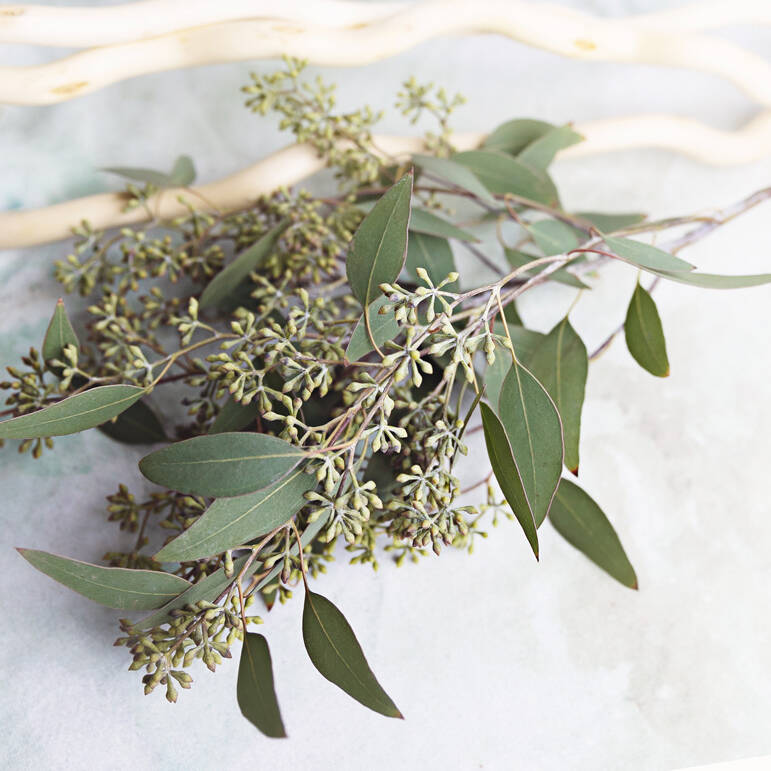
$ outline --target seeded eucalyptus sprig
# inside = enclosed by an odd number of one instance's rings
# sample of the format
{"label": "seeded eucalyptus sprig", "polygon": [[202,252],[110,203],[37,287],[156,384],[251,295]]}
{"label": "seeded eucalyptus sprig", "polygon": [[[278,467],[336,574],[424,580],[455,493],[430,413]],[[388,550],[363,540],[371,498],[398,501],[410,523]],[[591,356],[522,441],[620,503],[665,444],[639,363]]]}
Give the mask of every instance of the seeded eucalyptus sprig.
{"label": "seeded eucalyptus sprig", "polygon": [[[313,146],[335,172],[340,186],[325,197],[281,189],[239,212],[208,214],[197,210],[192,195],[186,217],[103,234],[80,224],[73,253],[55,269],[63,288],[92,298],[88,321],[78,336],[61,302],[56,306],[40,352],[32,350],[2,387],[10,391],[0,439],[17,439],[37,457],[57,437],[97,427],[116,441],[157,446],[140,461],[140,471],[159,488],[139,498],[124,485],[108,497],[108,519],[137,537],[130,551],[108,553],[104,567],[30,549],[19,550],[34,567],[96,602],[127,612],[116,644],[127,647],[147,693],[162,685],[170,702],[193,681],[187,670],[197,658],[213,671],[241,639],[237,700],[244,715],[268,736],[284,736],[267,639],[248,629],[255,599],[286,601],[301,580],[305,591],[302,632],[309,657],[321,674],[372,710],[394,718],[402,715],[375,677],[349,624],[335,604],[308,588],[342,541],[352,562],[376,565],[384,552],[399,563],[451,547],[468,550],[501,515],[517,520],[535,556],[539,557],[539,528],[547,517],[562,536],[623,585],[637,589],[637,576],[611,524],[594,499],[562,473],[578,471],[580,428],[588,364],[622,330],[634,360],[655,376],[669,374],[666,343],[651,289],[660,279],[713,288],[768,284],[771,275],[728,277],[699,273],[676,252],[771,195],[765,190],[715,216],[649,222],[638,215],[565,211],[547,169],[557,151],[581,139],[570,127],[516,119],[497,128],[477,151],[454,153],[448,118],[461,99],[409,81],[398,99],[408,119],[434,115],[439,133],[428,132],[426,152],[409,159],[388,157],[372,142],[373,110],[336,114],[332,87],[302,81],[302,63],[288,60],[286,70],[257,78],[246,89],[249,106],[262,113],[277,111],[285,128]],[[547,335],[525,327],[516,309],[516,298],[550,281],[589,290],[604,263],[626,262],[639,276],[624,324],[591,356],[566,314]],[[181,158],[171,174],[112,168],[129,179],[127,205],[144,207],[153,190],[192,182],[193,164]],[[464,491],[454,469],[466,453],[465,434],[482,429],[492,470]],[[498,276],[482,286],[456,270],[455,249],[464,249]],[[493,221],[508,265],[501,266],[480,234]],[[678,232],[665,250],[631,237],[674,230]],[[176,425],[169,417],[173,403],[183,405],[188,419]],[[470,493],[479,486],[487,492],[476,503]]]}

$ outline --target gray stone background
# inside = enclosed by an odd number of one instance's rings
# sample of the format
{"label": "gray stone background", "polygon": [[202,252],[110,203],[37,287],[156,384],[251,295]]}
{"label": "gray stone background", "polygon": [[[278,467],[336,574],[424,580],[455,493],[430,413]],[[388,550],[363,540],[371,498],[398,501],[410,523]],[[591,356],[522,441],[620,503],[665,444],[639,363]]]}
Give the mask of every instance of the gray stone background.
{"label": "gray stone background", "polygon": [[[94,433],[57,440],[57,450],[35,463],[6,446],[0,464],[1,672],[2,766],[11,769],[155,768],[394,769],[668,769],[771,752],[768,722],[771,708],[768,600],[771,560],[768,489],[770,427],[769,288],[713,293],[672,284],[657,291],[672,367],[672,377],[660,382],[638,368],[620,340],[591,368],[584,411],[581,480],[613,520],[641,580],[638,594],[618,586],[545,527],[541,563],[536,565],[516,524],[500,524],[471,556],[450,552],[398,570],[385,559],[379,572],[345,565],[345,552],[316,586],[346,612],[377,674],[408,719],[392,722],[365,710],[316,674],[302,648],[299,601],[275,608],[263,629],[271,641],[278,692],[290,740],[268,741],[241,718],[235,700],[236,662],[226,663],[214,676],[197,669],[194,688],[172,707],[158,694],[145,698],[124,650],[112,647],[118,614],[91,604],[33,571],[12,549],[29,545],[92,561],[121,542],[117,529],[105,524],[104,499],[122,481],[141,491],[136,461],[141,454]],[[232,172],[286,143],[272,122],[243,110],[238,90],[251,70],[269,70],[272,63],[257,62],[148,76],[55,107],[0,107],[0,208],[34,207],[102,190],[115,184],[97,169],[109,165],[167,167],[181,151],[194,156],[202,181]],[[732,86],[705,75],[661,68],[568,61],[495,36],[432,40],[391,60],[354,70],[327,70],[322,74],[339,83],[341,105],[389,107],[401,82],[411,74],[465,93],[469,103],[457,114],[457,129],[487,129],[511,117],[530,116],[561,122],[661,110],[687,115],[730,129],[751,116],[755,107]],[[663,152],[641,150],[557,163],[554,172],[567,208],[646,211],[657,217],[731,203],[770,182],[771,160],[735,168],[714,168]],[[61,244],[0,254],[0,365],[15,363],[30,345],[39,345],[59,290],[50,265],[68,249]],[[685,254],[701,268],[715,272],[765,272],[771,267],[771,209],[766,204]],[[623,318],[635,271],[618,268],[606,272],[573,312],[574,324],[592,346]],[[521,304],[525,321],[544,331],[566,308],[573,294],[559,287],[540,292]],[[569,5],[609,16],[666,7],[664,0],[576,0]],[[2,63],[34,63],[64,52],[6,46],[0,52]],[[761,52],[769,51],[768,31],[745,29],[725,32]],[[463,474],[471,480],[483,449],[477,434]],[[385,131],[409,131],[393,113],[383,122]],[[76,319],[83,320],[83,302],[67,300]]]}

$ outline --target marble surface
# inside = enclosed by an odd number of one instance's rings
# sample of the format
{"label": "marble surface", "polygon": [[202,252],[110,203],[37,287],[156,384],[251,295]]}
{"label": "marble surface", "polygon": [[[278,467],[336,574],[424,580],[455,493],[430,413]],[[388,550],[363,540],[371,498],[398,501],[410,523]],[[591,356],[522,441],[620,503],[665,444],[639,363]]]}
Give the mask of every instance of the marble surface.
{"label": "marble surface", "polygon": [[[581,481],[609,514],[638,572],[639,593],[618,586],[545,527],[540,565],[535,563],[514,523],[500,525],[471,557],[454,552],[397,570],[385,560],[379,572],[335,562],[317,587],[345,611],[380,679],[408,719],[392,722],[365,710],[318,676],[305,656],[300,633],[300,601],[277,608],[267,619],[279,696],[290,740],[268,741],[241,718],[235,700],[236,663],[226,663],[215,676],[197,669],[195,686],[172,707],[158,694],[145,698],[124,650],[111,647],[117,614],[93,605],[36,573],[12,549],[28,545],[93,561],[121,539],[104,521],[104,500],[119,479],[141,490],[136,461],[141,454],[95,433],[57,440],[57,450],[35,464],[6,446],[0,465],[0,559],[3,632],[0,767],[15,769],[248,767],[282,769],[670,769],[769,753],[771,528],[767,485],[771,428],[769,330],[770,288],[714,293],[670,284],[657,291],[673,372],[662,382],[639,370],[620,341],[591,368],[584,412]],[[96,170],[104,165],[167,167],[180,151],[193,155],[203,181],[228,173],[285,143],[273,123],[242,110],[238,90],[249,70],[271,68],[260,62],[162,74],[123,83],[73,102],[46,108],[0,108],[0,208],[30,207],[110,188],[112,181]],[[494,36],[432,41],[382,64],[324,73],[340,83],[341,104],[388,106],[401,81],[413,73],[469,96],[456,122],[458,129],[480,129],[512,117],[531,116],[560,122],[645,111],[674,111],[733,128],[752,114],[753,106],[730,86],[705,75],[647,67],[568,62]],[[663,152],[638,151],[556,164],[555,175],[567,207],[598,210],[639,209],[660,217],[728,203],[770,183],[771,160],[731,169],[712,168]],[[39,345],[58,292],[50,265],[67,247],[56,245],[0,254],[0,364],[15,363],[30,345]],[[771,207],[747,215],[686,254],[698,267],[715,272],[764,272],[771,266]],[[635,272],[616,267],[574,310],[574,324],[592,345],[622,319]],[[536,294],[521,306],[527,322],[545,330],[573,297],[559,287]],[[664,2],[589,0],[571,5],[608,14],[654,9]],[[58,54],[8,47],[0,53],[3,62],[28,63]],[[768,33],[735,31],[757,49],[768,48]],[[383,128],[404,130],[392,114]],[[461,470],[468,480],[475,474],[473,460]],[[476,435],[470,458],[483,452]],[[70,305],[82,319],[83,302]]]}

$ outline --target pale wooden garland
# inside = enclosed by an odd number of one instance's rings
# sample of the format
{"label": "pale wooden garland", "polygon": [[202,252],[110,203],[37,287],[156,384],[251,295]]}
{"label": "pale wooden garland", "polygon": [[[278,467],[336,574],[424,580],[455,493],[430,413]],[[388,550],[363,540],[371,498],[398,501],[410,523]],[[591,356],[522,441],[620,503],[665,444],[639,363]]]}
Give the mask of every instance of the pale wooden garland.
{"label": "pale wooden garland", "polygon": [[[154,218],[165,220],[184,215],[188,210],[180,198],[205,211],[231,211],[248,206],[261,194],[269,193],[281,186],[292,186],[324,168],[324,162],[307,144],[295,144],[274,153],[241,171],[211,183],[188,189],[164,190],[149,200],[148,206],[125,212],[126,197],[116,193],[97,194],[34,210],[0,212],[0,249],[19,248],[60,240],[70,236],[72,227],[87,219],[97,230],[139,223]],[[659,116],[601,121],[578,125],[577,129],[587,140],[560,153],[560,158],[576,157],[607,150],[644,145],[686,150],[699,159],[710,162],[738,163],[753,159],[757,147],[771,144],[771,110],[739,132],[722,132],[688,120]],[[387,156],[402,159],[424,149],[420,137],[399,137],[379,135],[374,137],[374,144]],[[457,148],[463,150],[476,147],[485,139],[482,133],[455,134],[453,140]]]}

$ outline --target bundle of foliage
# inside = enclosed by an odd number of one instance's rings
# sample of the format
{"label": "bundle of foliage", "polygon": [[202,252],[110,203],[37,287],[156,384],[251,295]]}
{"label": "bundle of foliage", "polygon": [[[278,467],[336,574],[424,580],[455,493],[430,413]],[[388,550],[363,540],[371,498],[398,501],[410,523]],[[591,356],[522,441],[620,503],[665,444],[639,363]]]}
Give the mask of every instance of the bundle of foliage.
{"label": "bundle of foliage", "polygon": [[[515,299],[546,281],[567,284],[580,294],[602,264],[617,259],[642,274],[702,287],[739,287],[771,282],[771,276],[724,277],[698,272],[673,253],[767,196],[767,190],[734,207],[723,217],[646,222],[640,215],[565,212],[547,169],[557,151],[581,139],[569,127],[519,119],[501,125],[474,151],[454,152],[447,118],[461,100],[408,81],[397,104],[413,122],[426,112],[436,117],[440,129],[426,137],[427,151],[401,162],[377,149],[370,133],[379,116],[368,109],[337,114],[331,87],[303,80],[300,62],[288,61],[285,70],[255,78],[245,90],[252,110],[280,113],[283,127],[314,147],[336,174],[337,191],[327,196],[280,189],[239,212],[211,214],[198,209],[195,195],[186,196],[190,214],[171,223],[152,220],[152,195],[162,187],[188,185],[195,175],[189,159],[181,158],[170,175],[134,169],[113,170],[129,178],[126,206],[148,206],[150,224],[103,234],[81,224],[73,253],[55,267],[64,289],[94,298],[84,336],[77,336],[60,300],[39,353],[33,349],[2,387],[10,391],[0,438],[22,440],[19,449],[39,456],[55,437],[98,427],[118,442],[164,445],[143,457],[139,469],[160,488],[143,498],[122,485],[108,499],[109,520],[137,536],[133,550],[106,554],[107,567],[29,549],[19,551],[35,568],[96,602],[131,613],[116,644],[127,647],[147,693],[162,685],[170,702],[193,681],[187,669],[199,658],[212,671],[242,639],[237,698],[244,715],[268,736],[285,736],[266,638],[247,628],[261,619],[246,614],[258,596],[270,607],[302,580],[305,590],[302,632],[308,654],[320,673],[367,707],[394,718],[402,715],[373,675],[353,632],[338,607],[308,587],[342,540],[354,563],[376,564],[383,552],[400,562],[451,547],[470,550],[486,519],[504,515],[519,524],[537,559],[538,529],[547,518],[560,534],[623,585],[636,589],[636,575],[606,514],[563,470],[578,472],[580,425],[589,354],[566,315],[547,335],[523,326]],[[670,371],[660,317],[650,293],[638,280],[622,330],[633,359],[654,376]],[[478,484],[487,491],[478,503],[463,502],[455,465],[466,452],[464,431],[482,429],[492,469]],[[477,286],[456,271],[453,249],[464,249],[500,275],[493,283]],[[495,222],[509,266],[500,268],[475,233]],[[629,237],[687,226],[666,251]],[[451,221],[456,202],[475,212],[468,225]],[[160,551],[148,553],[154,525],[167,535]],[[173,426],[174,405],[185,405],[183,421]],[[505,240],[504,226],[519,235],[514,245]]]}

